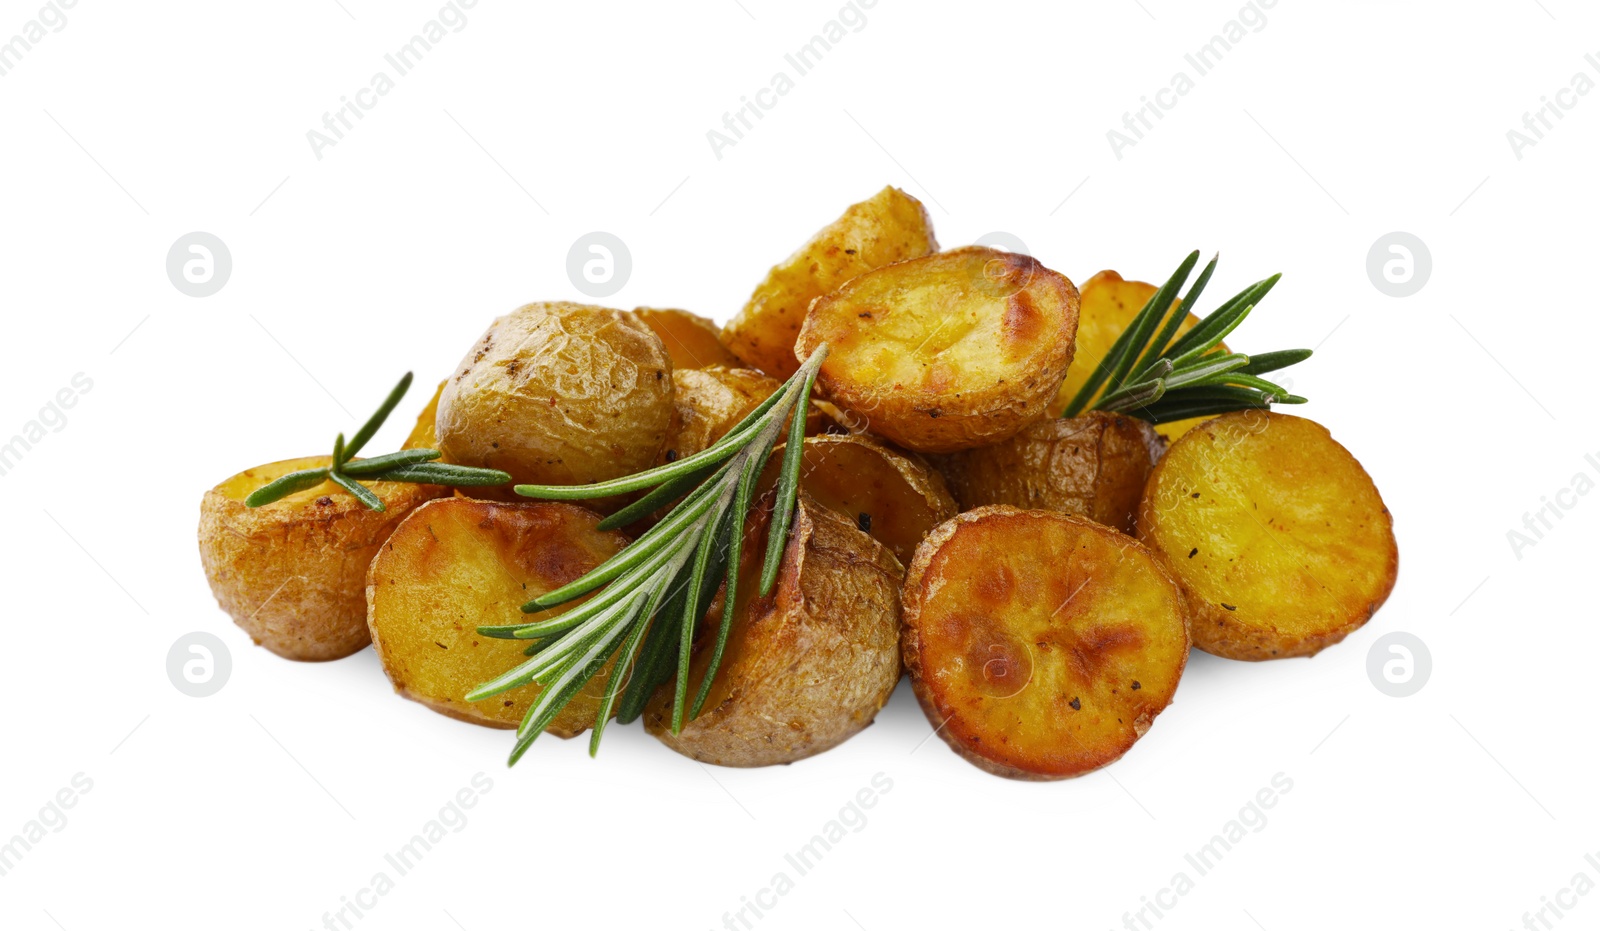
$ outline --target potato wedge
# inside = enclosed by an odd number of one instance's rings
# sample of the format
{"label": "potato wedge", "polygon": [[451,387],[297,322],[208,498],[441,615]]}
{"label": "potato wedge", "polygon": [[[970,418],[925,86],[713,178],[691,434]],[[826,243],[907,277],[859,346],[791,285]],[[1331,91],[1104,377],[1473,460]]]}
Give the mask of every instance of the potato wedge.
{"label": "potato wedge", "polygon": [[[1050,406],[1050,413],[1058,416],[1086,382],[1116,340],[1159,288],[1146,282],[1124,280],[1117,272],[1108,270],[1097,273],[1082,285],[1077,340],[1076,364],[1070,367],[1055,400]],[[1158,425],[1154,429],[1167,440],[1175,439],[1206,418],[1191,418]],[[1183,335],[1201,321],[1191,312],[1179,326],[1177,336]],[[1227,352],[1226,344],[1219,344],[1220,351]]]}
{"label": "potato wedge", "polygon": [[1147,477],[1166,444],[1147,422],[1119,414],[1093,411],[1073,419],[1050,418],[1034,423],[1000,444],[952,453],[935,461],[964,510],[1001,503],[1025,509],[1044,509],[1082,516],[1131,535]]}
{"label": "potato wedge", "polygon": [[740,362],[720,341],[720,328],[711,320],[684,310],[640,307],[633,312],[661,339],[672,361],[674,370],[695,369],[715,365],[739,368]]}
{"label": "potato wedge", "polygon": [[796,348],[797,357],[806,357],[825,341],[831,349],[817,379],[826,400],[864,419],[872,431],[912,451],[942,453],[995,443],[1008,438],[1043,415],[1073,357],[1079,298],[1073,283],[1029,257],[975,246],[890,265],[861,275],[810,305]]}
{"label": "potato wedge", "polygon": [[364,590],[367,567],[381,544],[412,509],[450,491],[438,486],[391,482],[366,483],[385,505],[383,513],[370,510],[330,481],[257,508],[246,507],[245,500],[253,491],[291,472],[328,466],[329,455],[279,461],[245,470],[223,481],[203,496],[198,534],[201,558],[211,588],[221,608],[262,647],[291,660],[329,661],[353,654],[368,644]]}
{"label": "potato wedge", "polygon": [[441,382],[430,400],[418,416],[414,426],[401,448],[404,449],[425,448],[438,449],[438,437],[436,427],[437,410],[440,398],[447,382]]}
{"label": "potato wedge", "polygon": [[[670,682],[659,689],[643,715],[647,729],[669,747],[702,762],[725,766],[750,767],[794,762],[834,747],[867,726],[890,697],[900,674],[897,632],[899,565],[889,550],[802,491],[776,586],[767,598],[754,597],[764,553],[769,504],[752,514],[743,551],[739,589],[727,647],[702,713],[675,735],[671,733],[673,686]],[[693,698],[708,667],[714,633],[704,624],[691,661],[689,697]]]}
{"label": "potato wedge", "polygon": [[1056,512],[993,506],[966,512],[940,526],[919,548],[906,576],[901,652],[921,706],[940,736],[963,758],[989,772],[1017,779],[1046,780],[1077,776],[1116,761],[1146,732],[1154,718],[1169,704],[1186,663],[1189,645],[1182,593],[1155,556],[1131,538],[1094,522]]}
{"label": "potato wedge", "polygon": [[[541,690],[536,684],[474,703],[462,700],[469,691],[523,662],[527,642],[483,637],[476,628],[534,621],[558,614],[569,606],[532,614],[521,613],[522,603],[576,579],[625,547],[625,535],[596,530],[600,515],[584,507],[551,501],[509,504],[456,497],[434,501],[413,511],[381,548],[366,577],[366,619],[376,651],[397,693],[450,717],[491,727],[515,728]],[[545,730],[567,739],[591,728],[602,701],[610,669],[595,676]]]}
{"label": "potato wedge", "polygon": [[[870,436],[827,434],[808,437],[803,443],[801,485],[818,503],[837,512],[889,548],[903,567],[909,562],[918,544],[932,529],[957,514],[958,508],[942,477],[920,457],[893,448]],[[775,448],[758,487],[772,487],[780,474],[783,444]]]}
{"label": "potato wedge", "polygon": [[439,448],[447,462],[505,470],[516,483],[584,484],[622,477],[652,466],[661,451],[673,414],[672,363],[660,338],[634,314],[592,306],[557,302],[526,305],[495,321],[462,362],[441,393],[436,418]]}
{"label": "potato wedge", "polygon": [[1232,659],[1257,660],[1314,655],[1363,625],[1386,600],[1398,576],[1398,552],[1390,514],[1372,481],[1356,459],[1315,421],[1284,414],[1247,409],[1204,422],[1174,443],[1149,477],[1138,520],[1138,537],[1162,555],[1188,596],[1195,644],[1203,650]]}
{"label": "potato wedge", "polygon": [[781,264],[773,267],[742,310],[723,328],[722,342],[744,363],[783,380],[799,368],[793,348],[808,306],[814,299],[837,288],[851,278],[883,265],[930,254],[938,249],[927,212],[919,201],[897,188],[886,187],[871,198],[848,208],[843,215],[822,229]]}

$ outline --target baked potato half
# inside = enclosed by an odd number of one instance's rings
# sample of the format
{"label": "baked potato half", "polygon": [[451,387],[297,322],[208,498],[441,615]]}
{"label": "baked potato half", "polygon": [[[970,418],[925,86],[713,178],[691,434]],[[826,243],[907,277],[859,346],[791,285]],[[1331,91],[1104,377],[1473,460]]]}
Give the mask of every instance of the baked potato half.
{"label": "baked potato half", "polygon": [[207,579],[220,607],[261,646],[288,659],[314,661],[336,660],[359,651],[369,643],[364,593],[367,568],[382,543],[413,508],[450,492],[441,486],[379,481],[363,483],[385,504],[383,512],[373,511],[329,481],[253,509],[244,504],[250,493],[291,472],[328,467],[331,456],[314,456],[280,461],[245,470],[221,482],[203,496],[198,533],[200,553]]}
{"label": "baked potato half", "polygon": [[633,312],[661,339],[676,370],[703,368],[714,365],[738,367],[741,363],[721,342],[720,329],[712,320],[684,310],[640,307]]}
{"label": "baked potato half", "polygon": [[558,302],[528,304],[496,320],[463,360],[439,397],[436,420],[439,448],[447,462],[504,470],[519,484],[587,484],[624,476],[651,467],[663,448],[673,413],[673,364],[660,338],[634,314],[588,305]]}
{"label": "baked potato half", "polygon": [[[942,477],[920,457],[893,448],[867,435],[827,434],[805,438],[802,453],[801,486],[818,503],[837,512],[889,548],[902,566],[909,562],[918,544],[933,529],[959,511]],[[758,487],[774,486],[780,472],[783,444],[776,448]]]}
{"label": "baked potato half", "polygon": [[807,358],[822,342],[831,347],[817,382],[825,399],[864,420],[869,430],[915,452],[945,453],[1000,442],[1041,417],[1054,397],[1073,357],[1079,298],[1072,282],[1028,256],[979,247],[969,247],[902,262],[864,273],[811,304],[794,351],[798,358]]}
{"label": "baked potato half", "polygon": [[[1148,301],[1159,289],[1157,285],[1124,279],[1115,271],[1106,270],[1093,275],[1080,288],[1080,309],[1077,333],[1077,363],[1070,367],[1055,399],[1050,406],[1050,413],[1059,416],[1091,376],[1094,369]],[[1167,440],[1175,439],[1206,418],[1191,418],[1157,425],[1153,428]],[[1178,327],[1175,338],[1182,336],[1201,321],[1191,312]],[[1219,344],[1217,351],[1228,353],[1227,344]]]}
{"label": "baked potato half", "polygon": [[[365,582],[365,618],[377,654],[397,693],[450,717],[495,728],[516,728],[541,690],[536,684],[477,702],[466,702],[463,695],[523,662],[527,642],[483,637],[476,628],[532,622],[558,614],[579,602],[532,614],[524,614],[519,607],[530,599],[574,580],[623,549],[627,541],[623,534],[598,530],[599,514],[577,505],[553,502],[502,503],[457,497],[433,501],[413,511],[395,530],[372,561]],[[610,674],[609,668],[594,677],[557,715],[545,731],[567,739],[593,726]]]}
{"label": "baked potato half", "polygon": [[986,771],[1011,778],[1041,780],[1075,777],[1116,761],[1145,733],[1156,716],[1171,702],[1190,648],[1182,593],[1156,557],[1131,538],[1094,522],[1057,512],[993,506],[966,512],[938,527],[919,548],[907,574],[903,596],[902,654],[918,699],[932,727],[957,754]]}
{"label": "baked potato half", "polygon": [[[670,748],[699,761],[723,766],[750,767],[794,762],[834,747],[869,725],[895,688],[901,669],[897,641],[899,565],[888,549],[802,490],[776,585],[768,598],[756,597],[772,498],[752,515],[745,539],[738,590],[726,648],[701,715],[685,723],[680,733],[672,734],[673,683],[659,689],[644,713],[646,728]],[[716,630],[706,623],[691,659],[688,695],[695,696],[708,667]]]}
{"label": "baked potato half", "polygon": [[1248,409],[1205,421],[1175,442],[1150,475],[1140,509],[1137,535],[1162,556],[1185,591],[1193,623],[1194,643],[1203,650],[1234,660],[1260,660],[1313,655],[1362,626],[1386,600],[1398,576],[1398,550],[1390,513],[1362,465],[1319,424],[1302,417]]}
{"label": "baked potato half", "polygon": [[1073,419],[1047,418],[1024,428],[1020,433],[997,444],[941,456],[935,461],[964,510],[1000,503],[1026,509],[1044,509],[1082,516],[1132,535],[1136,516],[1150,471],[1166,446],[1150,423],[1120,414],[1092,411]]}
{"label": "baked potato half", "polygon": [[933,253],[938,249],[927,212],[919,201],[895,187],[886,187],[871,198],[847,208],[843,215],[822,229],[783,262],[771,269],[742,310],[723,328],[722,342],[745,364],[784,380],[799,368],[793,348],[809,303],[858,275],[884,265]]}

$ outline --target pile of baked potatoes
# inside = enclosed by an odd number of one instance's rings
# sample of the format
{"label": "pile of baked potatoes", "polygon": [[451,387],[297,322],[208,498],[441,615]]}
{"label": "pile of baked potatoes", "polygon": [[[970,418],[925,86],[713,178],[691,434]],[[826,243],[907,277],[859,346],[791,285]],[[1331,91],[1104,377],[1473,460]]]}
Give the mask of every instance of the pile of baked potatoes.
{"label": "pile of baked potatoes", "polygon": [[[1157,426],[1116,413],[1059,414],[1156,287],[1102,271],[1079,287],[1029,256],[976,247],[940,251],[923,205],[892,186],[851,207],[772,270],[726,327],[679,309],[618,310],[561,302],[527,304],[494,321],[422,411],[405,447],[439,449],[445,462],[504,470],[519,484],[588,484],[628,475],[708,448],[776,389],[818,345],[830,347],[806,418],[801,491],[776,586],[763,598],[754,590],[774,495],[759,495],[746,532],[739,592],[719,592],[693,646],[690,690],[698,689],[722,613],[732,611],[731,634],[703,713],[673,734],[671,681],[636,715],[669,747],[704,762],[743,767],[793,762],[837,745],[869,724],[905,673],[936,732],[963,758],[1001,776],[1043,780],[1083,774],[1120,758],[1172,700],[1191,646],[1240,661],[1313,655],[1363,625],[1390,594],[1399,563],[1389,512],[1362,466],[1316,422],[1258,409]],[[246,469],[205,493],[198,533],[203,564],[220,606],[263,647],[294,660],[334,660],[373,644],[396,691],[444,714],[490,727],[516,727],[540,686],[472,703],[462,697],[522,661],[524,642],[483,637],[478,628],[532,622],[521,605],[578,578],[625,548],[642,527],[603,531],[596,525],[627,498],[571,503],[520,500],[509,486],[465,489],[374,481],[383,510],[372,510],[329,482],[253,508],[246,496],[277,477],[329,461],[315,456]],[[567,738],[590,727],[611,677],[633,671],[612,661],[546,729]],[[775,456],[761,487],[775,485]]]}

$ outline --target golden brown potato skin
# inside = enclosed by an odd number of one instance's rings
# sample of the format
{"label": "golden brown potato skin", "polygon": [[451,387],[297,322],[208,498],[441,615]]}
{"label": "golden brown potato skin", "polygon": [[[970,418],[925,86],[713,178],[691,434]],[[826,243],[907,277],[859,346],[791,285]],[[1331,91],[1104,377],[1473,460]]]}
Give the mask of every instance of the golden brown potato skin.
{"label": "golden brown potato skin", "polygon": [[673,372],[675,410],[669,436],[660,461],[671,461],[703,451],[715,443],[781,386],[781,382],[753,369],[713,366],[703,369],[680,369]]}
{"label": "golden brown potato skin", "polygon": [[1284,414],[1247,409],[1204,422],[1176,441],[1149,477],[1139,516],[1138,536],[1165,559],[1188,597],[1196,647],[1238,661],[1313,655],[1338,642],[1368,621],[1390,594],[1397,578],[1399,556],[1390,514],[1373,483],[1358,461],[1315,421]]}
{"label": "golden brown potato skin", "polygon": [[261,646],[291,660],[321,661],[339,659],[361,650],[368,642],[364,591],[367,566],[383,542],[413,507],[450,492],[439,486],[389,482],[366,483],[385,505],[385,512],[372,511],[330,481],[254,509],[243,502],[252,491],[289,472],[328,466],[331,456],[283,460],[243,471],[207,491],[202,501],[198,537],[203,567],[219,606]]}
{"label": "golden brown potato skin", "polygon": [[941,456],[935,461],[965,511],[985,505],[1006,504],[1025,509],[1044,509],[1082,516],[1131,535],[1148,475],[1166,444],[1147,422],[1116,413],[1093,411],[1072,419],[1050,418],[1034,423],[1011,438],[998,444]]}
{"label": "golden brown potato skin", "polygon": [[[902,566],[909,562],[919,542],[936,526],[957,514],[958,508],[941,475],[919,456],[892,447],[868,435],[826,434],[808,437],[804,440],[801,477],[802,488],[818,503],[840,514],[889,548]],[[780,474],[783,445],[777,446],[757,487],[772,487]]]}
{"label": "golden brown potato skin", "polygon": [[890,265],[859,276],[810,305],[794,352],[805,358],[824,342],[831,348],[817,382],[825,399],[864,420],[871,431],[915,452],[944,453],[995,443],[1010,437],[1044,414],[1073,358],[1079,299],[1072,282],[1028,256],[979,247],[968,247]]}
{"label": "golden brown potato skin", "polygon": [[930,724],[957,754],[985,771],[1015,779],[1046,780],[1078,776],[1118,760],[1147,730],[1173,697],[1190,648],[1182,593],[1156,557],[1133,539],[1092,521],[1056,512],[993,506],[966,512],[938,527],[921,545],[908,570],[903,594],[902,655],[916,695]]}
{"label": "golden brown potato skin", "polygon": [[412,430],[402,445],[402,449],[425,448],[438,449],[438,439],[436,427],[437,410],[440,398],[447,382],[441,382],[430,400],[419,414]]}
{"label": "golden brown potato skin", "polygon": [[641,307],[633,311],[661,339],[672,361],[675,370],[694,369],[716,365],[739,368],[741,362],[721,343],[719,327],[709,319],[685,310]]}
{"label": "golden brown potato skin", "polygon": [[571,485],[592,483],[628,475],[651,466],[663,447],[673,412],[672,363],[660,338],[634,314],[593,306],[559,302],[528,304],[495,321],[464,359],[440,395],[436,421],[441,453],[448,462],[505,470],[516,483]]}
{"label": "golden brown potato skin", "polygon": [[[841,516],[802,494],[778,579],[768,598],[754,598],[766,536],[766,514],[757,512],[746,537],[736,609],[726,651],[703,712],[675,736],[671,732],[673,684],[669,682],[656,693],[644,715],[647,729],[672,749],[705,763],[746,768],[792,762],[829,750],[867,726],[890,697],[900,674],[897,632],[899,566],[892,553]],[[710,645],[703,636],[691,665],[689,696],[692,702],[709,661]]]}
{"label": "golden brown potato skin", "polygon": [[[473,703],[462,700],[468,692],[523,662],[527,642],[482,637],[476,628],[537,621],[560,613],[569,606],[526,615],[519,608],[525,601],[575,580],[626,546],[623,534],[597,530],[600,515],[580,506],[555,502],[499,503],[458,497],[432,501],[410,513],[373,559],[366,580],[366,619],[375,649],[397,693],[448,716],[489,727],[515,728],[541,690],[536,684]],[[602,671],[555,716],[545,732],[569,739],[593,726],[610,674]]]}
{"label": "golden brown potato skin", "polygon": [[[1093,275],[1080,287],[1080,313],[1076,339],[1076,358],[1049,409],[1052,415],[1059,415],[1087,381],[1117,339],[1158,289],[1156,285],[1140,281],[1125,280],[1116,271],[1106,270]],[[1154,429],[1167,440],[1175,439],[1206,418],[1191,418],[1157,425]],[[1179,326],[1176,335],[1181,337],[1201,321],[1191,312]],[[1226,344],[1218,344],[1222,352],[1228,352]]]}
{"label": "golden brown potato skin", "polygon": [[799,369],[793,346],[810,302],[858,275],[888,264],[933,253],[938,249],[927,212],[919,201],[892,185],[847,209],[842,216],[819,231],[784,262],[773,267],[742,310],[723,329],[722,342],[744,363],[783,380]]}

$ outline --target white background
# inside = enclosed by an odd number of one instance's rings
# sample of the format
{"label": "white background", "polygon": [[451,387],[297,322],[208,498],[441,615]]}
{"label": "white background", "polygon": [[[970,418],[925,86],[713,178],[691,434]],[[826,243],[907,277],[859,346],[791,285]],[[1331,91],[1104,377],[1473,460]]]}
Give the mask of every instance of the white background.
{"label": "white background", "polygon": [[[5,594],[0,840],[12,835],[81,772],[94,786],[0,882],[0,926],[16,928],[317,928],[480,771],[494,783],[468,818],[352,927],[394,929],[608,926],[716,927],[786,870],[795,886],[751,927],[883,931],[908,925],[1115,928],[1161,890],[1279,772],[1293,781],[1265,821],[1150,926],[1168,929],[1509,928],[1572,885],[1600,844],[1592,713],[1597,497],[1566,493],[1600,445],[1593,405],[1595,162],[1600,94],[1589,94],[1519,159],[1505,136],[1600,53],[1596,10],[1574,0],[1341,4],[1283,0],[1135,146],[1115,157],[1105,135],[1241,9],[1237,0],[955,4],[884,0],[719,160],[705,135],[841,9],[838,1],[555,4],[485,0],[319,161],[305,137],[440,9],[437,0],[295,0],[282,4],[81,2],[0,81],[4,338],[0,368],[0,438],[11,436],[80,371],[94,386],[0,483]],[[251,464],[324,451],[408,368],[428,385],[448,371],[492,317],[528,300],[581,298],[564,270],[568,246],[591,229],[618,234],[632,250],[632,279],[606,304],[681,306],[726,320],[766,269],[843,209],[888,182],[923,198],[947,247],[1002,230],[1078,282],[1103,267],[1158,281],[1189,249],[1222,250],[1217,297],[1276,270],[1285,279],[1231,343],[1242,351],[1314,345],[1318,356],[1291,374],[1312,415],[1362,459],[1393,509],[1403,557],[1399,587],[1374,622],[1316,659],[1242,665],[1196,653],[1172,706],[1123,762],[1086,778],[1051,784],[1009,783],[964,764],[937,741],[904,684],[873,727],[835,751],[784,769],[711,770],[670,752],[636,727],[611,729],[597,761],[581,742],[545,741],[508,772],[509,734],[459,724],[394,696],[370,651],[333,664],[291,664],[256,647],[213,605],[193,538],[203,489]],[[167,681],[168,647],[196,629],[220,634],[232,652],[232,678],[213,698],[186,698]],[[181,295],[164,272],[168,247],[194,229],[215,233],[232,249],[233,277],[211,298]],[[1416,233],[1432,250],[1432,278],[1411,298],[1384,297],[1365,272],[1368,247],[1393,229]],[[1367,678],[1368,648],[1393,630],[1412,631],[1431,648],[1433,677],[1415,697],[1387,698]],[[892,782],[865,821],[803,878],[784,862],[880,772]],[[1519,559],[1506,534],[1559,492],[1572,509]],[[37,13],[40,0],[3,0],[0,42]],[[1551,928],[1597,927],[1600,895],[1587,894]],[[401,413],[371,449],[394,448],[411,417]]]}

